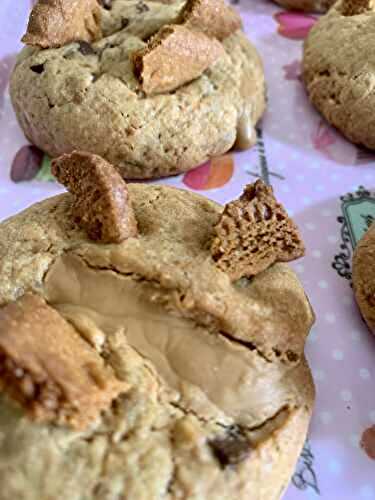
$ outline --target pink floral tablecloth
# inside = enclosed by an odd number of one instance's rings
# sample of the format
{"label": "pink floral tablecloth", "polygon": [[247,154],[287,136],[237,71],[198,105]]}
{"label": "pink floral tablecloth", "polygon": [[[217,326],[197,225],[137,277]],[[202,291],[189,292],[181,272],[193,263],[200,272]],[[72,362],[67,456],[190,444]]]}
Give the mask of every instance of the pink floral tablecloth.
{"label": "pink floral tablecloth", "polygon": [[[287,500],[313,499],[346,500],[375,499],[375,443],[375,432],[363,432],[375,425],[375,340],[365,327],[354,302],[351,286],[351,256],[356,243],[375,216],[375,154],[358,148],[347,142],[310,107],[300,80],[301,43],[316,20],[314,16],[286,12],[266,0],[240,0],[237,5],[243,16],[246,31],[258,48],[264,60],[269,96],[268,110],[259,128],[259,142],[253,150],[238,154],[230,153],[199,167],[190,173],[162,181],[168,184],[194,190],[220,202],[225,202],[237,196],[245,184],[259,177],[272,184],[278,197],[297,221],[307,246],[307,255],[293,265],[304,285],[316,312],[317,320],[307,343],[307,355],[311,364],[317,389],[317,401],[308,439],[286,496]],[[38,151],[29,147],[19,128],[12,110],[7,89],[8,79],[25,25],[31,0],[2,0],[0,4],[0,220],[37,201],[60,192],[62,188],[48,180],[48,159]]]}

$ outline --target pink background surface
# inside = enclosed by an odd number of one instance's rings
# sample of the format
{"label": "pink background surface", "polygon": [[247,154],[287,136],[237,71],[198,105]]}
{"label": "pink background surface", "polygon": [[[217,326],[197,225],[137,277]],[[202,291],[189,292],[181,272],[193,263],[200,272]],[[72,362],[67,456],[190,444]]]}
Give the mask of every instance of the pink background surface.
{"label": "pink background surface", "polygon": [[[260,176],[268,175],[277,195],[298,223],[308,249],[306,257],[292,264],[304,285],[317,315],[317,320],[307,344],[307,355],[311,364],[317,388],[317,402],[309,437],[309,446],[312,456],[307,453],[298,468],[300,475],[289,488],[285,498],[289,500],[323,498],[332,500],[345,499],[375,499],[375,464],[358,445],[362,432],[375,423],[375,340],[366,329],[355,306],[349,280],[339,276],[332,263],[342,244],[341,225],[336,218],[342,214],[340,196],[356,191],[361,184],[370,191],[375,182],[374,156],[351,145],[323,121],[308,103],[302,84],[298,79],[302,40],[315,20],[312,16],[288,14],[265,0],[240,0],[239,8],[243,16],[246,31],[258,48],[263,57],[268,84],[269,106],[261,125],[264,144],[265,156],[261,155],[262,145],[223,161],[205,165],[191,174],[167,179],[164,183],[186,188],[191,187],[220,202],[225,202],[237,196],[245,184]],[[20,47],[19,39],[24,31],[30,0],[2,0],[0,6],[0,220],[39,200],[62,191],[56,184],[38,181],[12,183],[9,172],[15,154],[27,142],[18,127],[7,93],[7,82],[13,56]],[[232,160],[235,164],[232,173],[230,166]]]}

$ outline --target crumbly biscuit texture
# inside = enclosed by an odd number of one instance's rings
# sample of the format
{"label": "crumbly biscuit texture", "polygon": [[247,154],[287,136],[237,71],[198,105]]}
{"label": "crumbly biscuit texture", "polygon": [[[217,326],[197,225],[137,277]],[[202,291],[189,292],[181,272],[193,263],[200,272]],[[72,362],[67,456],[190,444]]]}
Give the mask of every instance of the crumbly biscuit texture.
{"label": "crumbly biscuit texture", "polygon": [[374,0],[343,0],[341,6],[340,10],[343,16],[350,16],[362,14],[369,12],[374,10],[375,4]]}
{"label": "crumbly biscuit texture", "polygon": [[288,262],[304,255],[305,248],[295,223],[289,218],[285,210],[275,199],[272,188],[259,180],[254,184],[248,185],[239,199],[227,204],[219,221],[215,228],[216,235],[212,243],[211,252],[214,260],[219,268],[227,273],[232,280],[253,276],[266,269],[276,262]]}
{"label": "crumbly biscuit texture", "polygon": [[30,15],[27,31],[22,40],[25,44],[42,48],[59,47],[68,43],[81,40],[88,42],[94,41],[99,39],[101,35],[100,18],[100,8],[97,0],[39,0],[34,7]]}
{"label": "crumbly biscuit texture", "polygon": [[181,13],[179,20],[187,28],[204,32],[208,36],[223,40],[238,30],[242,28],[242,22],[238,13],[229,5],[223,0],[188,0],[185,5]]}
{"label": "crumbly biscuit texture", "polygon": [[224,48],[217,40],[209,38],[202,32],[190,30],[183,26],[177,25],[170,25],[164,27],[153,37],[145,48],[133,54],[133,61],[136,75],[140,80],[142,88],[147,95],[152,94],[169,92],[201,76],[204,71],[225,54]]}
{"label": "crumbly biscuit texture", "polygon": [[32,294],[27,294],[15,302],[11,303],[0,309],[0,389],[16,400],[32,418],[40,422],[52,422],[82,430],[98,417],[101,411],[109,407],[114,398],[127,389],[127,385],[116,379],[111,369],[105,366],[102,359],[78,334],[71,325],[41,298]]}
{"label": "crumbly biscuit texture", "polygon": [[360,310],[370,330],[375,334],[375,224],[372,224],[358,244],[355,250],[353,258],[353,284],[356,300]]}
{"label": "crumbly biscuit texture", "polygon": [[[87,346],[126,388],[89,426],[77,431],[50,422],[36,423],[6,394],[0,397],[0,434],[6,438],[6,446],[0,448],[0,500],[13,500],[22,488],[23,500],[71,498],[79,500],[114,500],[125,494],[129,500],[149,499],[230,500],[273,500],[280,497],[292,473],[306,434],[314,396],[311,376],[303,354],[305,340],[313,321],[313,315],[303,290],[294,273],[285,264],[276,264],[253,278],[232,283],[225,272],[218,269],[211,257],[209,244],[222,211],[220,206],[190,192],[156,185],[130,184],[128,188],[138,226],[138,237],[126,239],[115,246],[94,243],[72,217],[73,194],[67,193],[37,204],[0,225],[0,303],[4,309],[18,306],[28,290],[46,300],[50,309],[76,333]],[[56,336],[48,341],[51,355],[70,344]],[[77,380],[87,373],[70,360],[63,369],[78,369]],[[30,351],[36,356],[44,351],[35,344]]]}
{"label": "crumbly biscuit texture", "polygon": [[137,236],[137,224],[126,184],[114,167],[100,157],[89,153],[79,152],[74,152],[62,156],[52,162],[52,172],[60,183],[66,186],[76,199],[71,209],[75,219],[87,232],[90,238],[105,243],[117,243],[127,238]]}
{"label": "crumbly biscuit texture", "polygon": [[[235,143],[245,148],[255,144],[256,138],[255,126],[265,109],[265,84],[262,63],[255,49],[240,30],[224,39],[220,50],[214,38],[203,43],[203,53],[197,57],[203,69],[208,61],[215,61],[199,76],[172,91],[147,97],[134,73],[133,54],[146,48],[151,37],[164,27],[176,23],[185,2],[178,1],[168,4],[157,1],[115,0],[101,7],[101,26],[103,37],[95,42],[79,41],[54,49],[44,50],[28,47],[21,52],[11,77],[10,90],[13,105],[20,124],[29,140],[53,158],[78,149],[100,155],[116,167],[125,179],[142,179],[166,176],[186,171],[228,151]],[[180,59],[191,60],[191,54],[176,53]],[[183,69],[189,80],[192,76],[190,67]],[[221,55],[215,60],[214,55],[221,51]],[[151,69],[158,63],[152,60]]]}
{"label": "crumbly biscuit texture", "polygon": [[303,62],[303,79],[311,102],[330,124],[334,126],[352,142],[373,149],[375,148],[375,140],[373,132],[373,110],[375,106],[375,99],[372,89],[372,84],[374,73],[375,58],[371,49],[372,35],[375,28],[375,12],[372,6],[372,2],[363,1],[339,0],[326,15],[320,18],[311,30],[305,42]]}

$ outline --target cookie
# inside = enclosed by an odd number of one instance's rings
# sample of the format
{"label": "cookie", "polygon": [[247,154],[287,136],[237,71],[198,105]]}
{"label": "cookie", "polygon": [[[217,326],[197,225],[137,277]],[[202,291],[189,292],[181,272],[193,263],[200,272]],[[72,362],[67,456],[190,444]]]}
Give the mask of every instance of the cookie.
{"label": "cookie", "polygon": [[372,81],[374,77],[373,67],[375,62],[371,49],[372,35],[375,25],[375,12],[369,0],[359,1],[341,0],[324,16],[314,25],[305,41],[303,63],[303,77],[309,98],[318,111],[350,141],[371,149],[375,149],[375,137],[373,130],[372,110],[375,105],[375,99],[372,90]]}
{"label": "cookie", "polygon": [[278,4],[288,9],[299,10],[311,12],[325,12],[334,4],[336,0],[273,0]]}
{"label": "cookie", "polygon": [[[0,224],[0,354],[6,339],[15,337],[14,323],[36,337],[31,352],[51,380],[65,393],[63,382],[69,380],[71,391],[87,386],[87,402],[73,397],[79,426],[60,419],[58,411],[38,420],[32,411],[38,391],[30,394],[26,402],[14,397],[13,383],[17,389],[30,360],[22,352],[22,343],[7,342],[10,373],[14,373],[0,396],[0,434],[6,440],[0,450],[1,500],[45,498],[56,500],[63,498],[113,500],[124,495],[130,500],[148,499],[265,500],[279,499],[288,483],[305,438],[314,399],[313,383],[304,355],[304,343],[315,317],[300,282],[286,264],[274,264],[251,279],[232,281],[227,273],[219,268],[210,253],[216,226],[223,215],[222,206],[190,192],[160,185],[132,184],[127,186],[139,233],[118,243],[107,244],[90,239],[86,227],[72,216],[79,194],[66,193],[41,202]],[[73,356],[60,372],[60,350],[74,342],[76,353],[82,348],[98,367],[98,376],[83,356]],[[43,322],[35,321],[33,302],[46,318],[54,317],[56,326],[50,332]],[[90,409],[90,420],[81,426],[87,404]],[[60,408],[60,399],[52,406]],[[20,309],[24,315],[13,316]]]}
{"label": "cookie", "polygon": [[372,224],[368,230],[359,242],[354,252],[353,259],[353,286],[356,300],[363,317],[371,331],[375,334],[375,274],[374,270],[375,254],[375,224]]}
{"label": "cookie", "polygon": [[[257,52],[241,30],[239,16],[220,0],[162,2],[144,0],[101,2],[99,21],[102,38],[95,41],[88,38],[42,50],[36,46],[24,48],[20,53],[10,81],[10,94],[18,120],[28,140],[53,157],[76,150],[83,150],[100,155],[116,166],[124,178],[144,179],[171,175],[186,171],[232,148],[246,149],[254,145],[256,138],[255,126],[265,109],[265,84],[262,64]],[[185,30],[185,36],[175,36],[171,41],[178,41],[177,47],[171,44],[163,51],[153,46],[153,38],[158,38],[168,26],[180,35]],[[140,54],[146,54],[149,63],[144,74],[139,68]],[[162,74],[153,75],[155,67],[166,69]],[[211,26],[207,27],[207,12],[212,13]],[[185,46],[192,47],[192,53],[181,52]]]}

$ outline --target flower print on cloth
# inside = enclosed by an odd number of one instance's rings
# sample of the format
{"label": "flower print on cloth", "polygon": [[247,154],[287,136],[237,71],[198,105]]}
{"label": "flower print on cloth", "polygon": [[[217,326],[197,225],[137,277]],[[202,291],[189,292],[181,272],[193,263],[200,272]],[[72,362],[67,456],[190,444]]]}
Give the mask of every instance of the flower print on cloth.
{"label": "flower print on cloth", "polygon": [[287,80],[292,80],[301,81],[302,76],[301,73],[302,72],[301,65],[301,61],[299,60],[295,60],[289,64],[287,64],[283,66],[284,74],[284,78]]}
{"label": "flower print on cloth", "polygon": [[283,37],[295,40],[302,40],[306,38],[310,30],[317,20],[316,16],[295,12],[282,11],[274,15],[274,18],[278,25],[277,32]]}
{"label": "flower print on cloth", "polygon": [[48,181],[53,181],[55,180],[50,171],[50,158],[34,145],[23,145],[17,152],[11,164],[10,175],[11,180],[16,183],[33,180]]}
{"label": "flower print on cloth", "polygon": [[336,129],[331,126],[324,120],[321,118],[314,128],[310,136],[313,147],[327,158],[340,164],[341,165],[355,165],[357,162],[357,148],[343,137]]}
{"label": "flower print on cloth", "polygon": [[234,169],[234,157],[230,154],[226,154],[226,155],[215,157],[196,168],[186,173],[183,177],[183,183],[192,189],[197,190],[208,190],[222,187],[229,182],[232,177]]}

